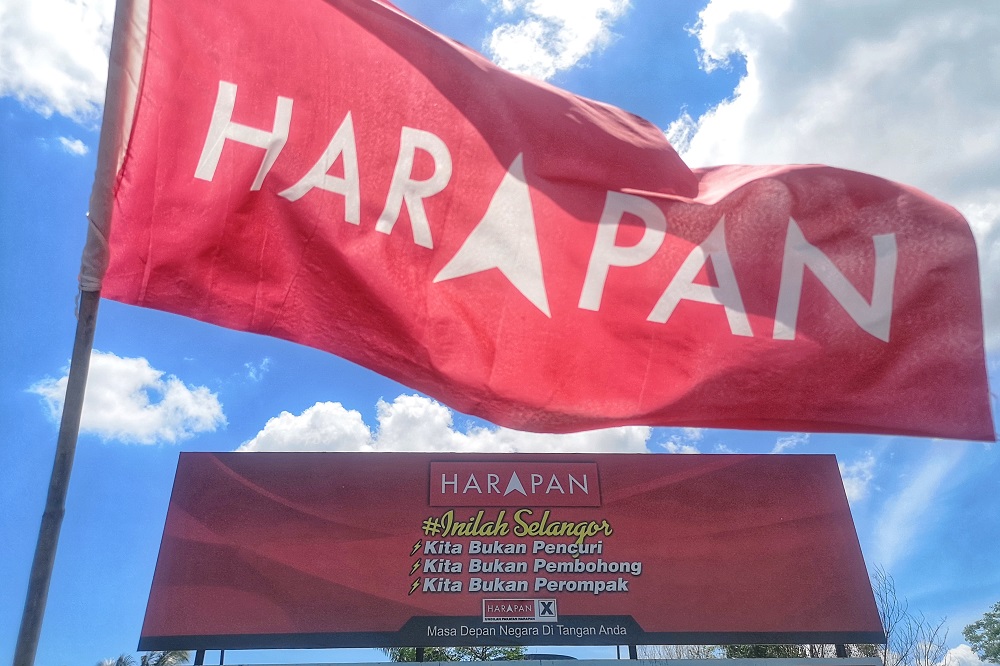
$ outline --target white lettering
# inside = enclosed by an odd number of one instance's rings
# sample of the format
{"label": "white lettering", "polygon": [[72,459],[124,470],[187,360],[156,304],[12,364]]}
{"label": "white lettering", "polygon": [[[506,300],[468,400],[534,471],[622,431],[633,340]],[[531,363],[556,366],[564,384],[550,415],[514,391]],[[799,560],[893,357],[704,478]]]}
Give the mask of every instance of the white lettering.
{"label": "white lettering", "polygon": [[[384,209],[376,223],[376,230],[389,235],[397,221],[404,201],[407,207],[415,243],[427,248],[433,248],[431,231],[422,200],[441,192],[449,183],[452,173],[452,160],[447,147],[441,139],[432,133],[403,126],[401,134],[400,148]],[[415,153],[418,148],[430,154],[434,162],[434,172],[427,180],[419,181],[412,178]]]}
{"label": "white lettering", "polygon": [[[352,114],[348,112],[326,149],[316,163],[302,179],[279,195],[291,201],[296,201],[312,189],[316,188],[345,196],[345,221],[356,225],[360,224],[360,186],[358,160]],[[338,157],[342,157],[344,177],[340,178],[327,174],[328,170],[334,165]]]}
{"label": "white lettering", "polygon": [[[665,216],[655,204],[639,196],[609,191],[606,197],[605,207],[600,219],[579,302],[579,308],[595,311],[599,310],[606,280],[611,266],[628,267],[637,266],[652,258],[663,242],[667,227]],[[643,235],[635,245],[622,247],[615,244],[620,223],[626,212],[639,217],[645,225]]]}
{"label": "white lettering", "polygon": [[804,270],[807,266],[835,299],[861,328],[873,336],[885,342],[889,342],[894,284],[897,261],[897,250],[895,234],[876,235],[872,238],[875,254],[875,273],[870,305],[826,255],[807,241],[795,220],[790,218],[787,233],[773,334],[775,340],[795,340],[797,321],[802,289]]}
{"label": "white lettering", "polygon": [[265,177],[273,165],[288,138],[293,99],[278,96],[272,131],[267,131],[236,123],[232,121],[237,92],[237,84],[220,80],[216,101],[206,139],[194,176],[202,180],[213,181],[226,139],[264,149],[266,152],[251,187],[252,192],[259,190]]}
{"label": "white lettering", "polygon": [[476,492],[480,494],[482,493],[481,488],[479,484],[474,475],[470,474],[467,482],[463,490],[463,494],[469,493],[470,489],[475,489]]}
{"label": "white lettering", "polygon": [[[682,299],[723,306],[733,335],[752,337],[752,332],[725,243],[725,220],[723,216],[706,240],[692,250],[659,299],[647,319],[652,322],[666,323]],[[710,257],[719,287],[694,283],[695,279]]]}

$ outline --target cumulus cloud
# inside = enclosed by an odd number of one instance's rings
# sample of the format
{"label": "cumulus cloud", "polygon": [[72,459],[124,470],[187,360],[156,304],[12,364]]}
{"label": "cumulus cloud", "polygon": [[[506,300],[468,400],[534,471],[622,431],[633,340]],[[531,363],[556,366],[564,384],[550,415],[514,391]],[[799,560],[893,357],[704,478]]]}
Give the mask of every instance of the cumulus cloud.
{"label": "cumulus cloud", "polygon": [[[996,109],[1000,107],[1000,10],[992,3],[892,0],[850,4],[835,0],[712,0],[702,12],[693,33],[699,38],[705,70],[745,60],[746,74],[730,98],[696,119],[684,114],[668,128],[668,135],[691,166],[736,163],[822,163],[869,172],[915,186],[957,207],[967,216],[977,238],[984,286],[1000,284],[1000,125],[996,121]],[[990,347],[1000,345],[1000,290],[986,289],[984,295]]]}
{"label": "cumulus cloud", "polygon": [[[211,432],[227,423],[217,395],[204,386],[189,386],[176,377],[153,368],[145,358],[123,358],[116,355],[95,350],[92,355],[81,421],[81,432],[95,434],[103,439],[142,444],[174,443],[202,432]],[[48,378],[30,386],[29,391],[42,397],[54,420],[60,419],[67,383],[67,374],[57,379]]]}
{"label": "cumulus cloud", "polygon": [[869,450],[862,458],[849,464],[838,463],[848,500],[853,503],[861,501],[867,498],[875,473],[876,458]]}
{"label": "cumulus cloud", "polygon": [[942,661],[940,666],[979,666],[987,664],[987,662],[983,662],[970,646],[963,643],[949,650]]}
{"label": "cumulus cloud", "polygon": [[701,453],[698,445],[704,438],[704,434],[703,429],[697,428],[678,428],[665,430],[667,434],[665,439],[660,445],[667,453],[682,454],[696,454]]}
{"label": "cumulus cloud", "polygon": [[72,139],[65,137],[58,137],[59,142],[64,151],[72,155],[79,156],[85,155],[89,152],[89,148],[80,139]]}
{"label": "cumulus cloud", "polygon": [[627,427],[561,435],[530,433],[501,428],[470,427],[464,430],[455,427],[452,411],[442,404],[419,395],[400,395],[390,403],[380,399],[376,409],[377,424],[374,429],[368,426],[359,412],[348,409],[338,402],[319,402],[297,415],[285,412],[269,420],[256,436],[239,447],[238,451],[433,451],[466,452],[644,452],[652,430],[647,427]]}
{"label": "cumulus cloud", "polygon": [[[0,5],[0,96],[12,96],[45,116],[57,113],[80,122],[96,121],[104,98],[115,0],[8,0]],[[485,48],[498,64],[511,70],[545,80],[561,71],[572,67],[589,55],[606,47],[614,37],[610,27],[628,10],[629,0],[576,0],[572,4],[559,0],[488,0],[503,19],[488,38]]]}
{"label": "cumulus cloud", "polygon": [[80,122],[97,120],[104,97],[115,0],[5,0],[0,6],[0,96],[12,96],[45,116],[57,113]]}
{"label": "cumulus cloud", "polygon": [[[497,64],[511,71],[544,80],[551,78],[558,72],[572,67],[589,55],[606,47],[614,39],[610,26],[628,10],[630,0],[576,0],[572,3],[555,0],[494,0],[497,11],[510,19],[495,28],[485,44],[486,50]],[[516,16],[524,17],[514,21]]]}
{"label": "cumulus cloud", "polygon": [[374,451],[373,434],[358,411],[346,409],[341,403],[327,402],[318,402],[298,415],[283,411],[279,416],[269,419],[262,430],[253,438],[239,446],[240,451]]}

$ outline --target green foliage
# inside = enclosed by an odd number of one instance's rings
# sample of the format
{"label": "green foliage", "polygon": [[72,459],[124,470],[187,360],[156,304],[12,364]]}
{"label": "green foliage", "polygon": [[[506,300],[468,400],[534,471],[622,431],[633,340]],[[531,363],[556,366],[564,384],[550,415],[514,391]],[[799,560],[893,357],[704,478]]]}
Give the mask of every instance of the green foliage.
{"label": "green foliage", "polygon": [[[383,648],[382,651],[386,653],[392,662],[415,662],[417,649],[414,647],[394,647],[392,648]],[[457,661],[447,652],[451,648],[433,647],[424,648],[424,661]]]}
{"label": "green foliage", "polygon": [[880,655],[880,646],[873,644],[849,644],[847,646],[848,656],[853,658],[856,657],[876,657]]}
{"label": "green foliage", "polygon": [[800,658],[808,656],[806,646],[800,645],[725,645],[724,650],[725,658]]}
{"label": "green foliage", "polygon": [[174,651],[155,651],[147,652],[141,655],[138,664],[132,655],[123,653],[115,659],[106,659],[98,663],[98,666],[178,666],[188,661],[190,658],[189,651],[176,650]]}
{"label": "green foliage", "polygon": [[[488,661],[500,659],[507,660],[522,660],[525,650],[520,646],[484,646],[480,647],[430,647],[424,648],[424,661]],[[383,650],[393,662],[415,662],[417,649],[413,647],[383,648]]]}
{"label": "green foliage", "polygon": [[115,659],[105,659],[97,663],[97,666],[135,666],[135,659],[131,655],[123,653]]}
{"label": "green foliage", "polygon": [[188,651],[154,651],[143,654],[140,659],[140,666],[177,666],[186,662],[190,659]]}
{"label": "green foliage", "polygon": [[997,602],[981,619],[963,628],[963,635],[978,656],[985,661],[996,663],[1000,663],[1000,602]]}

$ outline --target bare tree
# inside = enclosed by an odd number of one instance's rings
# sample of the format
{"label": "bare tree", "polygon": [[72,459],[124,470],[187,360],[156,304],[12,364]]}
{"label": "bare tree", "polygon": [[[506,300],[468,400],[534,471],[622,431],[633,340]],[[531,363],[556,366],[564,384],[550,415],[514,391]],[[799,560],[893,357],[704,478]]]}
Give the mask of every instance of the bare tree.
{"label": "bare tree", "polygon": [[942,660],[946,652],[947,632],[944,618],[935,624],[927,620],[923,613],[910,613],[906,598],[898,595],[893,578],[880,567],[873,571],[873,590],[887,640],[885,645],[876,646],[876,652],[885,666],[934,666]]}
{"label": "bare tree", "polygon": [[[887,638],[885,645],[867,644],[846,645],[848,657],[879,657],[884,666],[938,666],[947,652],[947,631],[944,618],[936,623],[930,621],[921,613],[910,612],[907,600],[897,592],[893,578],[880,567],[874,570],[871,582],[878,610]],[[640,656],[647,659],[687,659],[772,657],[829,658],[836,656],[835,646],[818,644],[804,645],[674,645],[644,646],[640,648]]]}
{"label": "bare tree", "polygon": [[642,659],[662,660],[681,659],[709,659],[720,658],[722,654],[721,647],[716,645],[647,645],[638,647],[638,656]]}

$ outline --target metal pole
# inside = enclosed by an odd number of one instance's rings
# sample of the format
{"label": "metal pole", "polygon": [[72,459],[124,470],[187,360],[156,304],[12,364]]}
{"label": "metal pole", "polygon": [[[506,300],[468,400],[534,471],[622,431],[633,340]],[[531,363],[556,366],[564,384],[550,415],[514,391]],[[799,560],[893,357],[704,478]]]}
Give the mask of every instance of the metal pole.
{"label": "metal pole", "polygon": [[638,660],[637,651],[637,645],[629,645],[629,660]]}
{"label": "metal pole", "polygon": [[78,320],[54,462],[44,511],[41,521],[18,638],[12,666],[32,666],[36,655],[60,530],[65,511],[65,504],[76,446],[94,336],[100,293],[83,291],[80,295]]}
{"label": "metal pole", "polygon": [[196,650],[194,662],[193,661],[194,666],[203,666],[205,657],[205,650]]}

